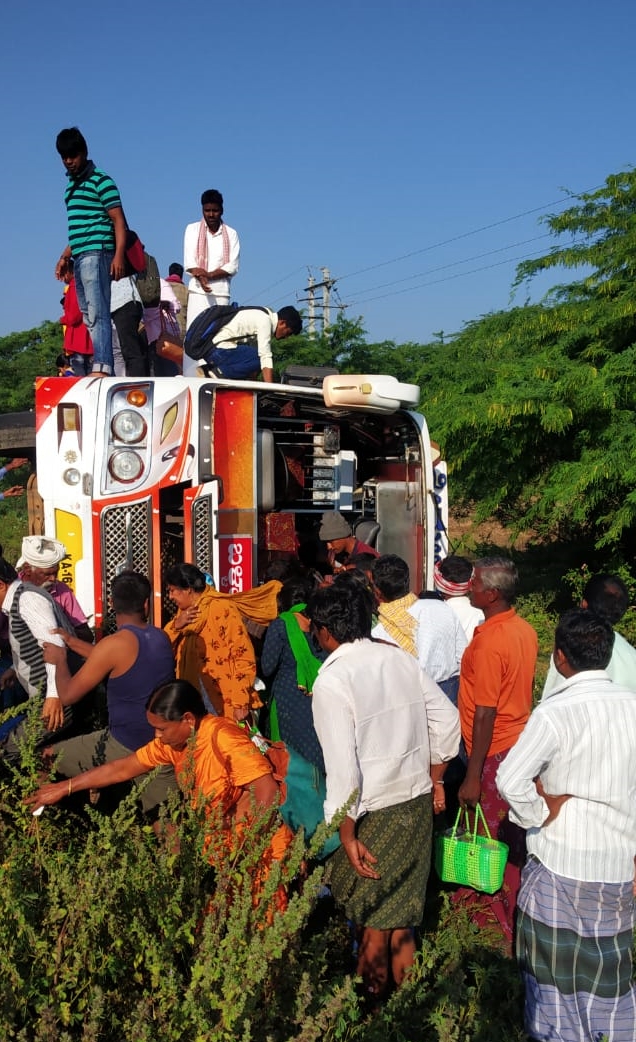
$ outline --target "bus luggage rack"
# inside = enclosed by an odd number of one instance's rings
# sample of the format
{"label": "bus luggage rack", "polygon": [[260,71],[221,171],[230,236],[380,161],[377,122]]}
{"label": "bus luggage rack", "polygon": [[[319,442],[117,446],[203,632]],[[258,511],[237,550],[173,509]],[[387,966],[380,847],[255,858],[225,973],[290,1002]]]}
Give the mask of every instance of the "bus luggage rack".
{"label": "bus luggage rack", "polygon": [[276,506],[302,511],[319,510],[328,507],[345,510],[352,510],[357,464],[355,451],[341,449],[339,428],[332,423],[307,422],[279,417],[268,423],[262,434],[274,439],[274,481]]}

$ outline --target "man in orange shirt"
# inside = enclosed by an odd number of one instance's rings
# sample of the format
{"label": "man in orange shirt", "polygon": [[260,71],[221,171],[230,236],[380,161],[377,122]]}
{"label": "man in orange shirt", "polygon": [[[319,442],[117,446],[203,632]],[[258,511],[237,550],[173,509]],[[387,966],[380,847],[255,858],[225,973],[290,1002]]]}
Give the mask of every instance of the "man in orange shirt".
{"label": "man in orange shirt", "polygon": [[508,804],[498,795],[495,778],[498,767],[523,730],[531,712],[533,684],[538,646],[537,636],[533,628],[517,615],[512,605],[517,590],[518,574],[513,562],[507,558],[493,557],[478,561],[474,569],[469,591],[470,603],[483,611],[486,621],[475,629],[474,635],[462,658],[458,702],[462,734],[468,756],[466,775],[458,793],[460,806],[471,808],[480,803],[492,835],[509,844],[510,853],[502,890],[491,897],[471,891],[457,895],[490,908],[484,908],[478,919],[481,923],[498,920],[508,945],[512,942],[516,897],[525,856],[525,832],[508,821]]}

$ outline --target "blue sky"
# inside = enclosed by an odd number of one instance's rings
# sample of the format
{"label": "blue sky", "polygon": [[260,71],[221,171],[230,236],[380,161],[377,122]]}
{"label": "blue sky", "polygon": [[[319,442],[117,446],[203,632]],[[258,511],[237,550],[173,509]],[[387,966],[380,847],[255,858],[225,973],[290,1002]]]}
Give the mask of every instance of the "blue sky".
{"label": "blue sky", "polygon": [[[4,102],[3,228],[1,336],[59,317],[61,289],[52,272],[65,241],[64,170],[53,145],[59,128],[78,124],[88,141],[91,157],[117,181],[128,219],[166,274],[169,262],[182,259],[183,227],[200,216],[199,194],[212,186],[224,192],[226,221],[238,230],[242,244],[241,268],[233,283],[233,297],[241,302],[280,306],[306,296],[307,274],[328,266],[349,318],[361,316],[370,340],[430,341],[436,331],[454,332],[479,315],[508,306],[516,262],[548,251],[551,244],[537,218],[566,206],[565,189],[575,193],[596,188],[610,174],[631,166],[636,95],[633,68],[636,10],[633,0],[535,0],[450,0],[380,3],[375,0],[327,0],[313,5],[287,0],[238,0],[226,6],[170,2],[92,4],[35,0],[5,10],[1,76]],[[538,281],[531,294],[539,297],[549,283]]]}

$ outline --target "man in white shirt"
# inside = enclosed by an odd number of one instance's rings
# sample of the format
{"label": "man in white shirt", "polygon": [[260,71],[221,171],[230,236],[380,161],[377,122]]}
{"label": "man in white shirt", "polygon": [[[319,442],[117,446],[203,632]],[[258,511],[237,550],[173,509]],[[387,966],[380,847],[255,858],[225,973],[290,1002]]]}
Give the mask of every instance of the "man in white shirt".
{"label": "man in white shirt", "polygon": [[440,593],[446,603],[457,615],[465,632],[468,643],[472,640],[475,628],[485,622],[484,613],[479,609],[472,606],[469,595],[470,584],[473,572],[473,568],[469,560],[457,555],[450,555],[435,564],[433,576],[435,589]]}
{"label": "man in white shirt", "polygon": [[[203,367],[203,374],[234,379],[256,379],[261,371],[264,382],[273,382],[274,375],[271,339],[281,340],[300,333],[302,326],[301,316],[294,306],[285,306],[277,312],[261,306],[244,306],[237,309],[236,315],[227,320],[212,338],[212,347],[205,350],[204,358],[207,365]],[[184,375],[192,375],[186,368],[187,342],[184,357]]]}
{"label": "man in white shirt", "polygon": [[[581,608],[589,608],[604,617],[614,627],[624,616],[629,606],[629,592],[625,584],[618,576],[602,573],[591,577],[584,588],[580,604]],[[614,644],[607,670],[608,675],[614,682],[636,692],[636,650],[621,634],[614,630]],[[561,680],[553,659],[551,659],[543,691],[543,699],[547,696]]]}
{"label": "man in white shirt", "polygon": [[[8,630],[13,669],[3,674],[2,683],[7,684],[15,676],[30,699],[42,699],[43,742],[70,723],[71,715],[69,711],[65,712],[60,700],[55,681],[55,667],[44,663],[42,646],[45,641],[63,646],[63,639],[53,631],[60,627],[72,633],[72,626],[64,613],[45,590],[21,581],[15,570],[4,558],[0,558],[0,609],[8,619]],[[16,719],[14,731],[3,731],[3,757],[12,762],[18,762],[20,753],[18,740],[22,733],[21,717]]]}
{"label": "man in white shirt", "polygon": [[362,977],[366,996],[375,1002],[384,996],[391,976],[398,987],[414,958],[415,944],[411,927],[421,922],[432,847],[432,791],[439,788],[446,763],[456,755],[459,745],[459,714],[436,684],[420,670],[416,660],[397,647],[370,640],[371,604],[363,588],[353,583],[320,588],[306,608],[317,640],[329,656],[320,669],[313,688],[312,707],[315,727],[323,751],[327,780],[325,819],[329,821],[346,806],[348,810],[340,826],[341,847],[330,859],[327,877],[336,901],[344,905],[347,916],[361,928],[357,973]]}
{"label": "man in white shirt", "polygon": [[457,700],[461,659],[467,644],[465,633],[458,617],[444,602],[437,599],[418,599],[410,590],[410,575],[407,563],[397,555],[389,554],[377,558],[372,567],[373,582],[378,604],[379,621],[371,633],[374,638],[397,644],[418,659],[420,666],[442,689],[456,706]]}
{"label": "man in white shirt", "polygon": [[636,694],[613,683],[605,672],[612,651],[613,633],[609,622],[590,610],[576,608],[562,616],[555,634],[554,660],[561,680],[534,711],[519,739],[497,771],[497,787],[510,806],[510,818],[526,830],[528,855],[518,896],[517,953],[526,989],[526,1029],[532,1038],[569,1042],[607,1037],[612,1042],[633,1042],[636,1008],[632,961],[634,917],[633,885],[636,844]]}
{"label": "man in white shirt", "polygon": [[217,189],[203,191],[201,198],[202,220],[187,225],[184,237],[184,267],[191,277],[188,287],[187,326],[204,310],[216,304],[228,304],[230,300],[230,286],[232,277],[239,271],[240,244],[237,232],[223,221],[223,196]]}

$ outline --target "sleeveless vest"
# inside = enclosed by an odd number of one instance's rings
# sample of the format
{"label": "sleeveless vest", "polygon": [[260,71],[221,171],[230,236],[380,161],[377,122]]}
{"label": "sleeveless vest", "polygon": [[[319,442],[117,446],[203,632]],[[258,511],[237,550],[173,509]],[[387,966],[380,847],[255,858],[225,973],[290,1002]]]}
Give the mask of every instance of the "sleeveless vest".
{"label": "sleeveless vest", "polygon": [[107,700],[110,734],[132,752],[154,739],[154,732],[147,720],[145,706],[152,691],[160,684],[175,679],[175,666],[171,643],[163,630],[151,625],[141,627],[126,623],[117,630],[127,630],[133,633],[138,643],[137,659],[125,673],[117,677],[109,677],[107,684]]}
{"label": "sleeveless vest", "polygon": [[74,632],[66,615],[45,590],[30,583],[21,582],[15,592],[9,614],[9,627],[12,643],[17,644],[17,662],[15,662],[15,648],[12,647],[16,672],[30,698],[40,695],[45,695],[47,679],[42,649],[20,613],[20,601],[24,592],[35,593],[48,603],[55,618],[56,626],[70,633]]}

